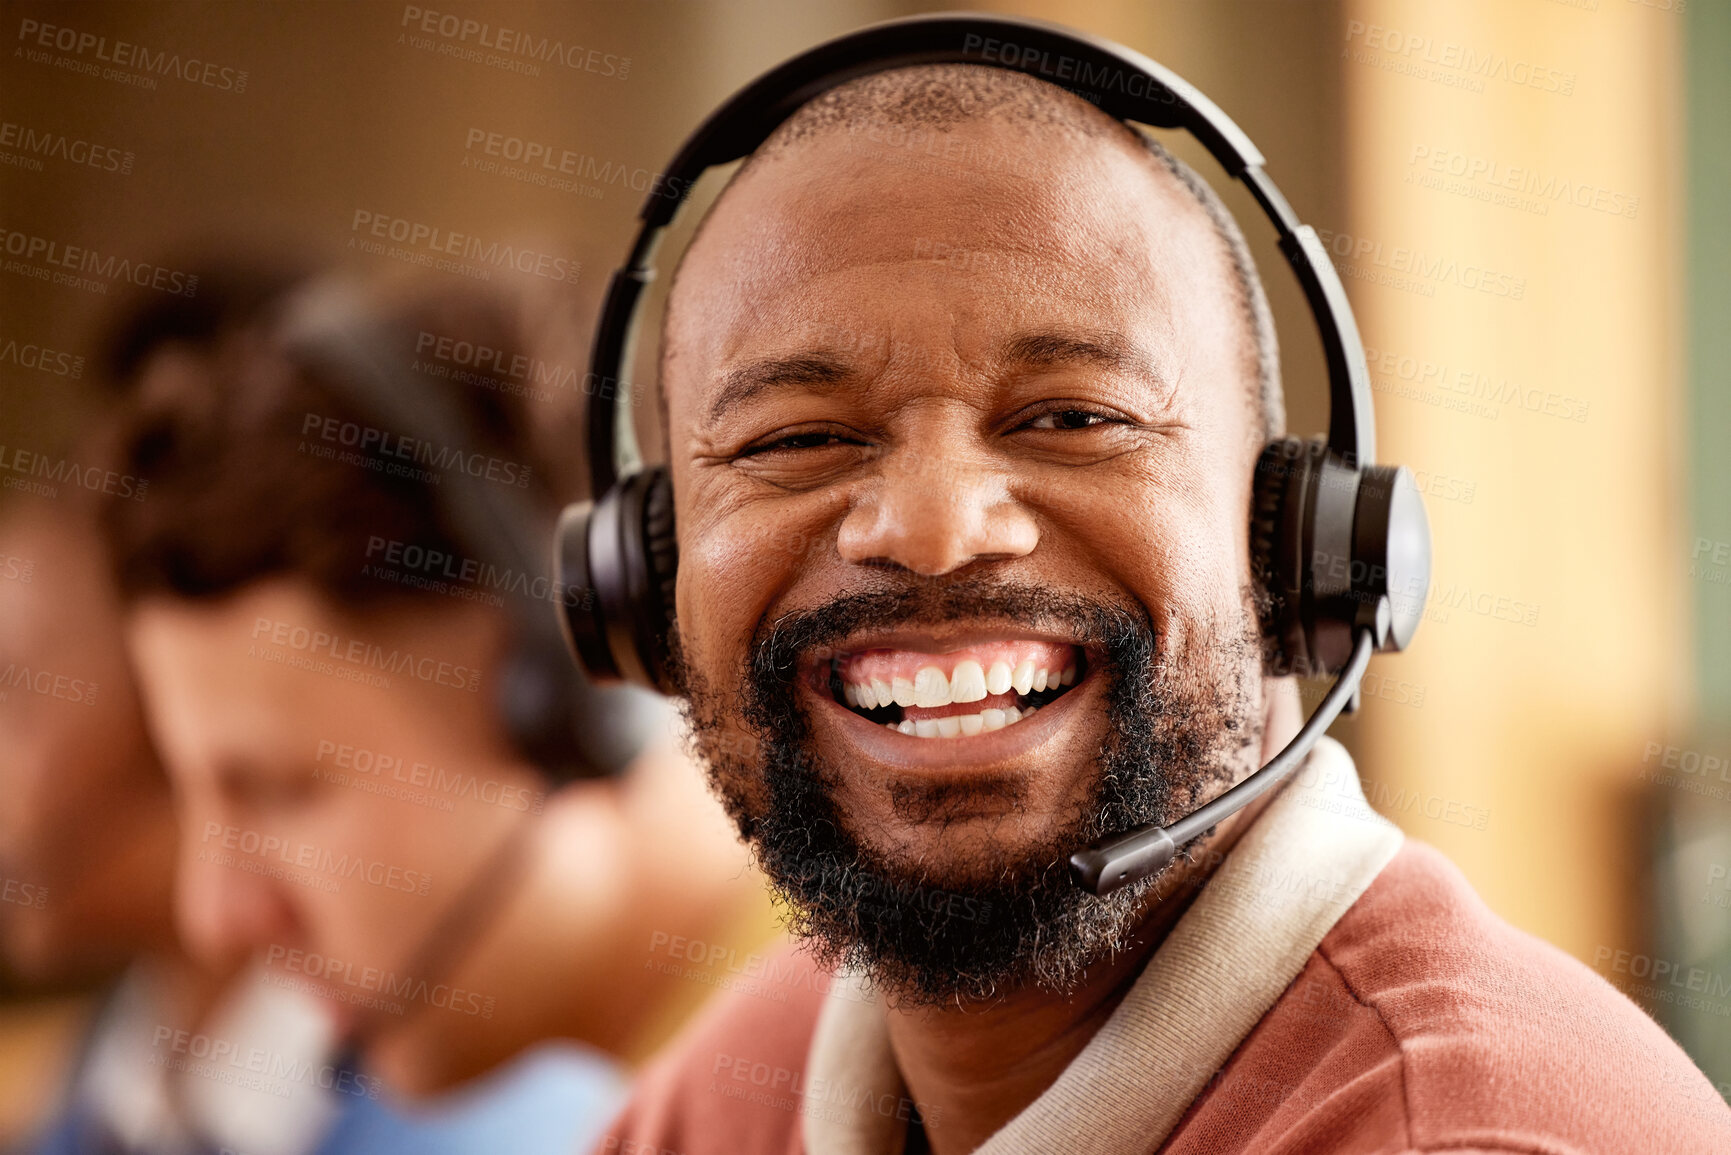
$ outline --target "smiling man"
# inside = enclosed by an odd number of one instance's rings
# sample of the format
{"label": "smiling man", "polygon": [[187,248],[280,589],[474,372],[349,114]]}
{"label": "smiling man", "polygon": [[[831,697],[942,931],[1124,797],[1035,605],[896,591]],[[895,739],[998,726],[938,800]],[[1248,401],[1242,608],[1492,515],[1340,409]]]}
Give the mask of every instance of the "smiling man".
{"label": "smiling man", "polygon": [[1365,807],[1349,757],[1326,739],[1289,786],[1222,823],[1158,876],[1100,898],[1074,886],[1065,865],[1073,850],[1137,822],[1170,822],[1242,779],[1291,739],[1301,721],[1291,683],[1267,668],[1249,515],[1257,453],[1283,425],[1272,325],[1243,241],[1215,196],[1187,169],[1084,101],[1035,79],[978,66],[936,65],[886,71],[833,88],[795,112],[738,171],[686,252],[670,294],[661,363],[680,553],[672,673],[715,787],[783,897],[809,952],[752,969],[763,980],[721,1001],[647,1076],[600,1150],[635,1152],[1700,1150],[1731,1141],[1727,1110],[1702,1076],[1642,1012],[1575,961],[1497,921],[1439,854],[1409,842]]}

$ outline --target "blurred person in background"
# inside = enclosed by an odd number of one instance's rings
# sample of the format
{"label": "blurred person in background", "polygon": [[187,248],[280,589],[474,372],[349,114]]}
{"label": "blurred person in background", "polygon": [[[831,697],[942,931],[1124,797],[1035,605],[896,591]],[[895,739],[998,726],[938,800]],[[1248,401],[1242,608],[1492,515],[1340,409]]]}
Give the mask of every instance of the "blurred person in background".
{"label": "blurred person in background", "polygon": [[[160,1081],[130,1077],[149,1052],[127,1044],[149,1036],[136,1023],[188,1025],[208,1005],[219,983],[177,950],[170,908],[177,831],[168,785],[149,743],[121,644],[119,608],[93,521],[101,497],[62,485],[59,502],[19,496],[0,509],[0,547],[15,564],[0,585],[0,667],[7,679],[0,705],[0,790],[0,869],[7,900],[0,903],[0,952],[26,990],[109,987],[88,1023],[58,1129],[63,1137],[102,1129],[141,1140],[171,1130],[172,1111]],[[130,1084],[127,1094],[115,1095],[117,1077]]]}
{"label": "blurred person in background", "polygon": [[[189,952],[214,970],[256,963],[255,990],[314,997],[324,1015],[323,1053],[344,1059],[297,1067],[309,1046],[218,1026],[161,1041],[196,1097],[224,1099],[199,1113],[222,1119],[226,1144],[250,1151],[572,1151],[601,1129],[624,1091],[618,1057],[641,1053],[694,984],[647,963],[653,936],[723,934],[761,917],[762,896],[697,770],[678,752],[670,713],[649,695],[595,689],[575,680],[558,635],[543,549],[569,464],[541,450],[558,432],[511,369],[528,345],[507,305],[472,293],[390,292],[326,280],[299,287],[264,321],[188,354],[169,345],[138,357],[136,398],[121,438],[122,465],[150,483],[149,498],[105,518],[147,713],[175,786],[182,830],[176,912]],[[272,1112],[310,1080],[326,1093],[324,1119]],[[456,346],[501,352],[497,373],[456,371]]]}
{"label": "blurred person in background", "polygon": [[[111,422],[100,422],[49,464],[55,480],[46,489],[9,491],[0,511],[0,648],[0,786],[7,802],[0,809],[0,958],[26,991],[103,989],[68,1072],[35,1072],[44,1083],[64,1078],[64,1094],[39,1105],[48,1122],[41,1150],[180,1149],[189,1142],[166,1069],[151,1064],[149,1040],[155,1028],[189,1029],[213,1006],[228,976],[197,965],[181,950],[173,928],[172,899],[177,829],[169,784],[149,737],[122,637],[121,607],[97,523],[104,504],[145,500],[147,487],[114,469]],[[155,317],[156,340],[199,341],[233,325],[289,283],[289,274],[258,269],[236,276],[226,269],[207,269],[204,294],[173,309],[173,323]],[[125,363],[129,333],[121,331],[111,359]]]}

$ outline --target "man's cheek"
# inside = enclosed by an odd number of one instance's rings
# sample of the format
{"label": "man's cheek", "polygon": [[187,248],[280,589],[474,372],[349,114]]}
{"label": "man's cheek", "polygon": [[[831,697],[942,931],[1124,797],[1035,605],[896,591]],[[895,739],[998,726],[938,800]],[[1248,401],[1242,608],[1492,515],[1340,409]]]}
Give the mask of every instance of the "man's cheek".
{"label": "man's cheek", "polygon": [[764,591],[776,589],[780,576],[766,571],[765,561],[745,543],[724,534],[707,533],[682,546],[676,593],[676,619],[684,657],[694,671],[722,693],[737,694],[740,673],[749,659],[754,623],[764,615]]}

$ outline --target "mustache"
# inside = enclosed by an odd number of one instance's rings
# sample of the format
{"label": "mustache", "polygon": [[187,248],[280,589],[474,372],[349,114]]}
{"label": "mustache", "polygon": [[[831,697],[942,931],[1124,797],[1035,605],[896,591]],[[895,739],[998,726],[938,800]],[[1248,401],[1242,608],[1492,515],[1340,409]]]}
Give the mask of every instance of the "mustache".
{"label": "mustache", "polygon": [[965,577],[947,580],[916,579],[871,590],[844,594],[820,606],[785,613],[759,627],[750,648],[748,679],[755,685],[790,685],[797,676],[802,657],[814,649],[832,649],[857,631],[945,625],[961,620],[992,622],[1015,628],[1062,632],[1079,644],[1113,655],[1157,652],[1158,634],[1146,609],[1138,603],[1086,597],[999,578]]}

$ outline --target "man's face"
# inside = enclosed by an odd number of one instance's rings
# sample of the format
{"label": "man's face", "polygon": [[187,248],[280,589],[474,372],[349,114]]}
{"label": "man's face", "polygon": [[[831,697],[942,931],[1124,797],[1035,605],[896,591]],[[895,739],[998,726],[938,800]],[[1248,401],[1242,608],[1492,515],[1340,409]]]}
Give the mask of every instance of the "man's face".
{"label": "man's face", "polygon": [[0,694],[0,868],[0,956],[28,977],[70,979],[168,941],[168,906],[175,827],[166,781],[154,757],[120,638],[120,608],[87,510],[21,505],[8,509],[0,535],[0,666],[8,675]]}
{"label": "man's face", "polygon": [[462,673],[490,662],[498,631],[482,612],[456,609],[440,614],[346,615],[295,578],[255,583],[220,602],[149,598],[133,611],[128,632],[152,723],[175,786],[182,831],[177,904],[182,935],[196,954],[215,963],[258,956],[289,981],[332,996],[336,1018],[396,990],[438,985],[446,976],[415,973],[417,952],[503,839],[514,836],[541,801],[538,782],[502,752],[491,717],[493,685],[483,681],[471,692]]}
{"label": "man's face", "polygon": [[[680,537],[677,657],[699,744],[740,827],[833,957],[874,966],[914,997],[947,997],[944,974],[974,967],[955,990],[1029,978],[1061,985],[1123,932],[1143,892],[1100,901],[1071,890],[1063,872],[1068,853],[1117,824],[1174,817],[1249,769],[1260,739],[1261,693],[1248,588],[1248,495],[1256,445],[1250,431],[1245,330],[1225,259],[1202,209],[1129,140],[1027,134],[1018,127],[972,122],[921,152],[873,142],[874,133],[822,132],[754,164],[716,208],[681,269],[664,368]],[[1077,949],[1056,960],[1034,944],[1057,934]]]}

